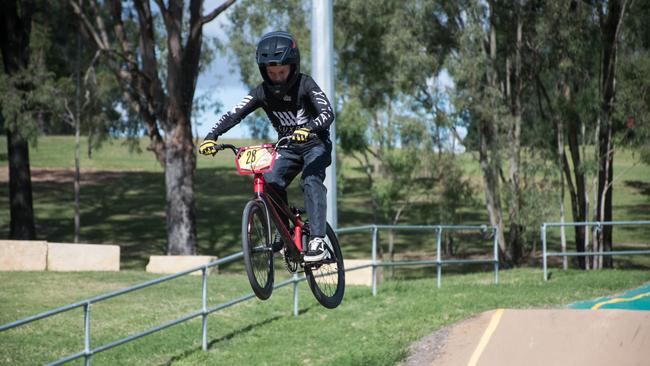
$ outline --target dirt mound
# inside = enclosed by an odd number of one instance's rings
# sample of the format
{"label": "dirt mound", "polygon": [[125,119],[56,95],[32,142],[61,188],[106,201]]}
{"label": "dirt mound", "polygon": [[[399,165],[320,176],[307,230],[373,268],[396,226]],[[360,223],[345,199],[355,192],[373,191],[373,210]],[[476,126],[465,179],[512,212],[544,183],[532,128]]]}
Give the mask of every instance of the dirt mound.
{"label": "dirt mound", "polygon": [[650,345],[650,312],[642,311],[612,310],[500,310],[486,312],[434,333],[413,345],[410,350],[411,354],[403,365],[433,365],[444,366],[459,365],[468,366],[561,365],[588,365],[592,366],[631,365],[648,365]]}

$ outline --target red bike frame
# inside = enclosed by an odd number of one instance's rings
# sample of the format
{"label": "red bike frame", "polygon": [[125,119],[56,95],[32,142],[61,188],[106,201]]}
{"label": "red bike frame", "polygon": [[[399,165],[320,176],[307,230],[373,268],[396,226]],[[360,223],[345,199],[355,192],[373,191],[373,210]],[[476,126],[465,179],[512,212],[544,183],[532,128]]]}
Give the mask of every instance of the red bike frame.
{"label": "red bike frame", "polygon": [[[280,197],[264,179],[263,172],[267,172],[271,170],[273,166],[273,162],[269,168],[262,171],[242,170],[237,159],[241,153],[245,152],[250,147],[238,147],[228,144],[216,145],[217,150],[231,149],[236,154],[236,161],[239,173],[243,175],[254,174],[253,184],[254,194],[254,199],[265,207],[268,216],[273,222],[277,228],[286,247],[288,243],[293,243],[295,247],[300,253],[304,253],[302,236],[305,223],[301,219],[296,211],[292,210]],[[294,229],[292,234],[289,228],[282,219],[281,214],[293,224]],[[274,152],[278,150],[279,141],[276,145],[265,144],[260,146],[266,148],[272,148]],[[269,238],[271,238],[270,225],[268,221],[269,233]]]}
{"label": "red bike frame", "polygon": [[[256,173],[254,179],[254,189],[255,199],[264,205],[271,219],[278,229],[285,244],[290,242],[294,243],[295,247],[301,252],[305,252],[302,245],[302,236],[304,223],[298,215],[289,208],[283,201],[278,198],[279,196],[270,185],[267,184],[262,173]],[[289,229],[280,215],[281,214],[288,218],[294,224],[294,232],[290,233]]]}

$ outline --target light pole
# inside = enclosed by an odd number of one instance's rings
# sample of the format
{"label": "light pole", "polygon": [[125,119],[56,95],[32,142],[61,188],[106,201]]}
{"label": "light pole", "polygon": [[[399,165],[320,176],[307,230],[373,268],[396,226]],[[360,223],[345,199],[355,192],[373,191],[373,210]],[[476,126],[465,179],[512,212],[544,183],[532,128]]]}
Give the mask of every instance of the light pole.
{"label": "light pole", "polygon": [[[312,52],[312,76],[316,82],[326,94],[334,109],[335,99],[333,57],[333,5],[332,0],[312,0],[312,34],[311,38]],[[330,136],[333,145],[332,152],[332,162],[326,172],[325,185],[327,189],[327,220],[336,231],[337,225],[337,203],[336,198],[337,194],[336,183],[336,134],[335,121],[330,125]]]}

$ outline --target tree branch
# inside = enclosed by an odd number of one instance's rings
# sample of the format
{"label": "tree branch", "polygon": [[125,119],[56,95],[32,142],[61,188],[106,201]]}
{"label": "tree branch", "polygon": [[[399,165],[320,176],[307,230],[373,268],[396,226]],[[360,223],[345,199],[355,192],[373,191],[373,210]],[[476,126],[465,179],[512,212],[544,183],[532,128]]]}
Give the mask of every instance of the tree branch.
{"label": "tree branch", "polygon": [[122,8],[120,0],[111,0],[111,9],[114,25],[113,27],[115,32],[116,38],[121,48],[127,62],[128,62],[129,70],[133,70],[136,68],[135,61],[133,55],[133,51],[130,46],[129,42],[126,36],[123,22],[121,17],[122,15]]}
{"label": "tree branch", "polygon": [[99,33],[82,10],[80,4],[73,0],[68,1],[72,7],[75,14],[79,17],[86,29],[89,33],[95,42],[99,49],[104,50],[110,49],[108,43],[105,43]]}
{"label": "tree branch", "polygon": [[160,10],[164,17],[168,11],[168,9],[166,8],[163,0],[155,0],[155,2],[158,6],[160,9]]}
{"label": "tree branch", "polygon": [[143,77],[139,79],[139,88],[152,96],[152,98],[147,98],[148,102],[147,105],[150,113],[156,116],[160,121],[165,121],[164,113],[167,103],[167,99],[162,86],[162,82],[158,75],[158,64],[156,56],[154,40],[155,38],[152,12],[148,2],[144,1],[136,1],[135,4],[138,14],[139,26],[140,30],[139,34],[140,44],[140,55],[142,62],[142,73]]}
{"label": "tree branch", "polygon": [[190,8],[191,13],[190,26],[191,31],[187,43],[190,44],[192,40],[197,40],[202,30],[203,25],[210,22],[227,9],[234,4],[236,0],[227,0],[208,14],[204,16],[200,16],[199,2],[192,1]]}
{"label": "tree branch", "polygon": [[207,15],[202,17],[200,21],[201,25],[205,24],[213,20],[217,16],[228,8],[233,4],[234,4],[236,0],[227,0]]}
{"label": "tree branch", "polygon": [[66,121],[70,126],[74,126],[74,121],[75,119],[74,114],[70,108],[69,107],[68,100],[69,99],[65,98],[63,100],[64,104],[64,108],[66,112],[64,115],[65,122]]}

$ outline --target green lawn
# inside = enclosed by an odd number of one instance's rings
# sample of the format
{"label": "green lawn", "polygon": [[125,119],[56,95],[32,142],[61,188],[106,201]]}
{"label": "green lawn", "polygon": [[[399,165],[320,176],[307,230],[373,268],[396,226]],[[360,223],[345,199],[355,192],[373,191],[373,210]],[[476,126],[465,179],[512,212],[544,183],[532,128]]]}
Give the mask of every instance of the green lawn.
{"label": "green lawn", "polygon": [[[443,275],[443,287],[437,290],[435,278],[410,281],[390,281],[379,285],[377,297],[372,297],[368,287],[348,286],[343,304],[335,310],[328,310],[318,305],[304,283],[300,285],[300,316],[292,317],[292,292],[290,287],[280,289],[266,302],[251,300],[211,315],[209,319],[209,352],[201,351],[201,321],[196,319],[96,355],[93,359],[93,365],[299,365],[306,364],[329,365],[393,365],[405,357],[408,345],[435,330],[478,313],[497,308],[558,308],[574,302],[622,292],[650,281],[650,271],[629,270],[593,271],[555,271],[549,282],[542,282],[542,271],[535,269],[518,269],[500,272],[500,284],[494,286],[492,273]],[[119,273],[0,273],[0,324],[157,277],[141,272],[124,271]],[[200,308],[200,277],[183,277],[167,283],[119,297],[92,306],[92,346],[96,347],[176,318]],[[79,309],[66,314],[0,333],[0,364],[17,365],[42,364],[83,350],[83,314]],[[228,274],[209,276],[209,307],[250,292],[247,281],[243,275]]]}
{"label": "green lawn", "polygon": [[[150,152],[146,151],[147,140],[143,139],[137,149],[129,149],[124,140],[110,140],[94,152],[91,160],[86,155],[87,143],[82,139],[82,167],[84,176],[93,178],[94,182],[81,185],[81,242],[119,244],[122,249],[122,269],[143,269],[150,255],[164,254],[166,243],[164,177],[162,170]],[[200,254],[224,256],[240,250],[240,230],[241,212],[245,203],[252,195],[251,178],[237,175],[232,155],[227,151],[214,158],[199,156],[195,184],[197,211],[197,225]],[[54,242],[71,242],[73,238],[73,183],[56,180],[33,182],[34,205],[38,238]],[[614,220],[647,220],[650,216],[650,166],[634,163],[639,159],[632,152],[617,152],[615,174],[626,173],[614,184]],[[370,204],[361,174],[355,170],[355,161],[344,157],[339,166],[347,181],[339,193],[338,204],[339,227],[347,227],[372,223]],[[67,136],[49,136],[39,138],[38,144],[29,149],[32,169],[73,169],[74,139]],[[468,153],[460,156],[459,161],[475,186],[474,204],[461,208],[462,224],[487,224],[487,215],[484,206],[478,162]],[[433,255],[435,241],[431,233],[401,233],[396,236],[396,252],[401,256]],[[348,258],[366,258],[370,256],[370,236],[366,233],[342,235],[343,250]],[[650,226],[640,227],[623,227],[615,229],[615,243],[646,244],[650,235]],[[456,255],[491,254],[489,240],[471,242],[465,237],[455,239]],[[404,214],[403,224],[440,224],[435,217],[422,215],[421,211],[415,209]],[[9,211],[3,208],[0,212],[0,237],[7,237],[9,229]],[[301,194],[297,183],[290,188],[290,197],[298,206],[302,206]],[[559,248],[559,230],[552,230],[549,234],[549,246],[555,250]],[[6,139],[0,139],[0,168],[6,169]],[[8,185],[2,184],[0,188],[0,207],[8,207]],[[529,245],[538,255],[542,248],[535,234]],[[626,257],[616,263],[635,266],[638,257]],[[229,140],[236,145],[251,144],[251,140]],[[387,251],[386,233],[382,233],[380,242]],[[568,239],[572,248],[573,232],[569,230]],[[570,202],[567,194],[566,207],[570,213]],[[650,264],[647,258],[639,260],[645,265]],[[556,221],[559,217],[549,217],[549,221]]]}

